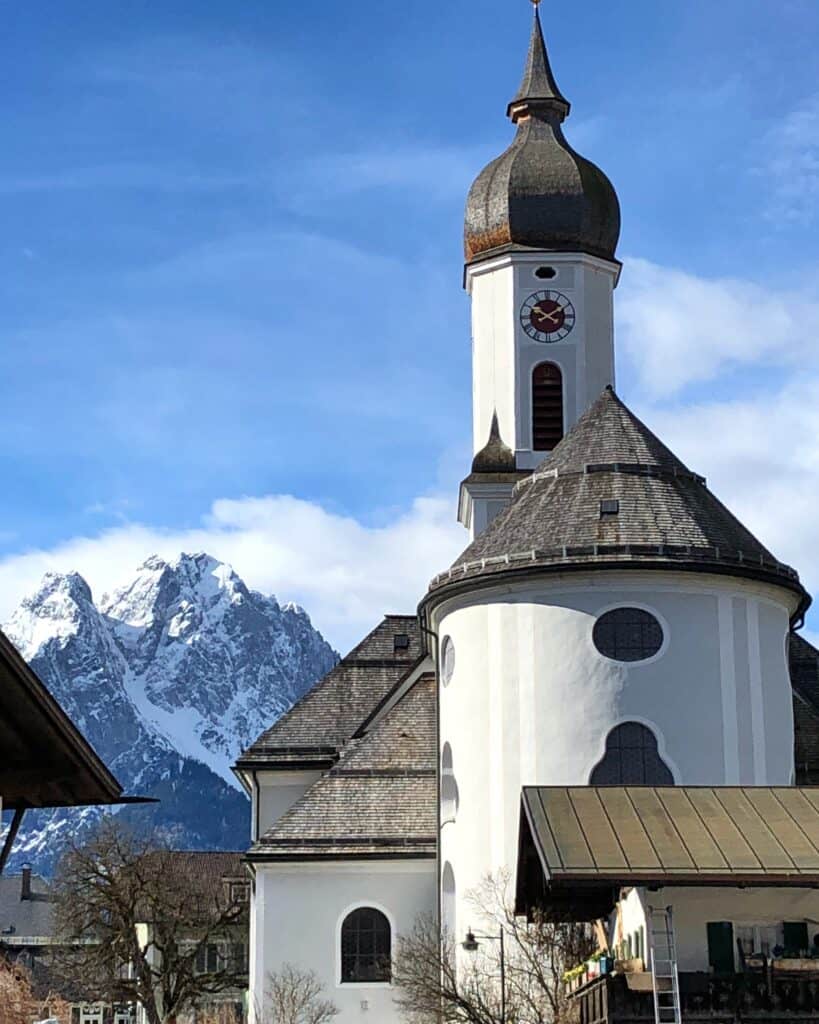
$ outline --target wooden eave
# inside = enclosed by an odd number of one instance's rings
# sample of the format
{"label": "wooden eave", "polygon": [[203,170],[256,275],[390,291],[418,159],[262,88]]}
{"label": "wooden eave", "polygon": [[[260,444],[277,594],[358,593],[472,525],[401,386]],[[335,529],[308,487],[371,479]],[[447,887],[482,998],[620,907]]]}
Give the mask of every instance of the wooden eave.
{"label": "wooden eave", "polygon": [[135,802],[132,798],[123,797],[122,788],[49,692],[6,637],[0,632],[0,797],[4,809],[82,806]]}

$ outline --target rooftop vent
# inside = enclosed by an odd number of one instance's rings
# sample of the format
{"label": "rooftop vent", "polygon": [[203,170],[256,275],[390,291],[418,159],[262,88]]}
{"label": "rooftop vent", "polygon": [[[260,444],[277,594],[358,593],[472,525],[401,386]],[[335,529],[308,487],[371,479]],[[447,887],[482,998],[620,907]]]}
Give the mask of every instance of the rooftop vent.
{"label": "rooftop vent", "polygon": [[619,500],[615,499],[606,499],[600,501],[600,515],[601,517],[611,516],[619,514]]}
{"label": "rooftop vent", "polygon": [[409,650],[409,637],[407,633],[394,634],[394,652],[405,651]]}

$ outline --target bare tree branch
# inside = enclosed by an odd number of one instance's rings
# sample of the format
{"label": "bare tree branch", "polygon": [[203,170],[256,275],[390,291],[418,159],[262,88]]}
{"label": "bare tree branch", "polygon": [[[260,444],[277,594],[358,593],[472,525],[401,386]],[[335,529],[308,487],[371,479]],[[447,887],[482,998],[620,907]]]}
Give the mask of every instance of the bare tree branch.
{"label": "bare tree branch", "polygon": [[[567,925],[540,918],[530,921],[514,914],[508,875],[489,877],[468,899],[475,912],[476,931],[492,936],[504,931],[506,1024],[558,1024],[568,1019],[567,1002],[562,979],[565,969],[590,956],[595,944],[586,925]],[[441,937],[434,918],[419,918],[412,932],[398,939],[392,977],[398,989],[397,1002],[409,1024],[503,1024],[500,978],[500,943],[483,938],[476,953],[466,953],[447,935]]]}
{"label": "bare tree branch", "polygon": [[92,992],[97,997],[116,1002],[136,1000],[144,1008],[149,1024],[165,1024],[184,1011],[192,1009],[202,997],[245,986],[244,966],[223,958],[218,964],[207,964],[209,947],[216,946],[227,949],[244,917],[245,907],[232,901],[219,885],[204,892],[200,884],[178,869],[178,861],[169,851],[137,838],[108,819],[87,845],[70,848],[60,863],[55,883],[57,931],[63,951],[55,956],[55,968],[79,993]]}
{"label": "bare tree branch", "polygon": [[302,970],[291,964],[284,964],[279,971],[268,973],[264,1010],[256,1017],[263,1024],[328,1024],[339,1012],[337,1007],[323,996],[323,988],[315,972]]}

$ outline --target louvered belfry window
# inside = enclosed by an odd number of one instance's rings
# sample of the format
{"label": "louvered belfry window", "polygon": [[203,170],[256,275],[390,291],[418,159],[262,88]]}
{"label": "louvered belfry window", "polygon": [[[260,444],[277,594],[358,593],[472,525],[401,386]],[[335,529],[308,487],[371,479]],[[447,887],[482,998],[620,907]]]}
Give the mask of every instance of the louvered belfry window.
{"label": "louvered belfry window", "polygon": [[551,451],[562,439],[564,431],[562,377],[559,367],[552,363],[542,363],[534,368],[532,378],[532,421],[533,449],[537,451]]}
{"label": "louvered belfry window", "polygon": [[391,931],[389,921],[382,912],[374,908],[367,907],[355,910],[344,920],[341,933],[341,983],[358,983],[389,982],[391,978]]}

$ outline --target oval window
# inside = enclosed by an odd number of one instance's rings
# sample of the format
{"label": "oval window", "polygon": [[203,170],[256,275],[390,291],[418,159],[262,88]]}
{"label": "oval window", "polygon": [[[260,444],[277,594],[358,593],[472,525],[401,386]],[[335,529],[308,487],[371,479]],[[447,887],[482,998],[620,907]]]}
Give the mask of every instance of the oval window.
{"label": "oval window", "polygon": [[630,607],[623,607],[606,612],[597,619],[593,631],[593,641],[599,653],[613,660],[623,662],[638,662],[654,657],[662,648],[664,637],[661,623],[652,615],[643,609]]}
{"label": "oval window", "polygon": [[451,638],[447,635],[442,643],[441,658],[441,674],[443,685],[448,686],[452,679],[454,673],[455,663],[455,649]]}

